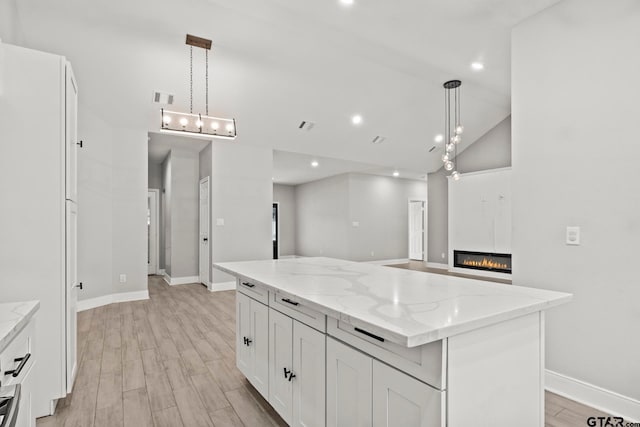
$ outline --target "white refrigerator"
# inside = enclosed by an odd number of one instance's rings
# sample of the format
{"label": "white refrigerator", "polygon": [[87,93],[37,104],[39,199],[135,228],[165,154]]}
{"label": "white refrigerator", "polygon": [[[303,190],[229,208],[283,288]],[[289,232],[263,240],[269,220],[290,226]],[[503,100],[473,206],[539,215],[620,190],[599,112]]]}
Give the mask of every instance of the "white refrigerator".
{"label": "white refrigerator", "polygon": [[0,210],[0,302],[31,300],[41,301],[36,326],[36,391],[31,405],[37,417],[53,414],[56,401],[71,391],[76,370],[77,298],[79,287],[77,275],[77,182],[76,178],[78,141],[77,130],[77,86],[70,63],[61,56],[0,43],[0,199],[2,203]]}

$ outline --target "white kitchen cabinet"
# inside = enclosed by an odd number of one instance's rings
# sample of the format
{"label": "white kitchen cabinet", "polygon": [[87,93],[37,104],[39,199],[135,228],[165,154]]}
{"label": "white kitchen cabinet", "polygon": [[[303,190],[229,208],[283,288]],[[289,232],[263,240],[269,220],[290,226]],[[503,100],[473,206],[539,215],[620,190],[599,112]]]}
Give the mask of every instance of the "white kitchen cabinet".
{"label": "white kitchen cabinet", "polygon": [[293,319],[270,308],[269,313],[269,341],[270,345],[269,360],[269,369],[270,375],[268,401],[286,422],[291,426],[293,417],[293,399],[292,384],[293,378],[289,378],[293,373]]}
{"label": "white kitchen cabinet", "polygon": [[236,351],[237,367],[251,383],[263,396],[267,396],[268,390],[268,307],[261,303],[239,292],[236,295]]}
{"label": "white kitchen cabinet", "polygon": [[404,373],[375,360],[373,360],[373,427],[409,426],[420,427],[432,427],[445,425],[442,406],[444,401],[443,393],[415,379]]}
{"label": "white kitchen cabinet", "polygon": [[20,404],[17,421],[16,422],[16,427],[36,427],[36,416],[33,410],[33,398],[34,394],[36,377],[35,374],[35,367],[32,365],[24,375],[20,383],[21,387]]}
{"label": "white kitchen cabinet", "polygon": [[269,338],[270,352],[269,363],[270,367],[269,388],[269,402],[285,421],[291,426],[325,426],[325,334],[318,331],[273,309],[269,309]]}
{"label": "white kitchen cabinet", "polygon": [[372,425],[372,358],[328,336],[326,356],[327,360],[326,375],[327,399],[326,403],[327,427],[363,427]]}

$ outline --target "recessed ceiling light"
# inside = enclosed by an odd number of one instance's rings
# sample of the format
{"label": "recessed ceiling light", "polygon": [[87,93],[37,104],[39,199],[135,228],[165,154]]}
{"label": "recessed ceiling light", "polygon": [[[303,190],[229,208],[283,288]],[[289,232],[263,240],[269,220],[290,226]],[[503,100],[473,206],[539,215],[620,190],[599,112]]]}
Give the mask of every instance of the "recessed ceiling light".
{"label": "recessed ceiling light", "polygon": [[361,115],[354,115],[351,120],[354,125],[358,125],[362,123],[362,119],[363,120]]}
{"label": "recessed ceiling light", "polygon": [[480,62],[474,62],[471,64],[471,68],[476,71],[480,71],[484,69],[484,64]]}
{"label": "recessed ceiling light", "polygon": [[354,1],[355,0],[340,0],[340,3],[345,6],[349,6],[353,5]]}
{"label": "recessed ceiling light", "polygon": [[393,172],[393,176],[396,177],[400,176],[399,175],[399,170],[398,172],[397,170]]}
{"label": "recessed ceiling light", "polygon": [[314,167],[314,168],[319,166],[319,165],[318,161],[315,160],[311,162],[311,166]]}
{"label": "recessed ceiling light", "polygon": [[438,134],[434,137],[434,141],[437,143],[442,143],[444,139],[444,136],[442,134]]}

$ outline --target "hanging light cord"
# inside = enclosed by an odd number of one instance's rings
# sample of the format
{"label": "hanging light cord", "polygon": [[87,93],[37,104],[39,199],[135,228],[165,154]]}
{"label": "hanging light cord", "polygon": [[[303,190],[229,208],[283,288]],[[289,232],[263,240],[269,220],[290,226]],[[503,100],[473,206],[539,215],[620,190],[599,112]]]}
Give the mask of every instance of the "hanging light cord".
{"label": "hanging light cord", "polygon": [[192,115],[193,111],[193,46],[191,46],[190,49],[190,112]]}

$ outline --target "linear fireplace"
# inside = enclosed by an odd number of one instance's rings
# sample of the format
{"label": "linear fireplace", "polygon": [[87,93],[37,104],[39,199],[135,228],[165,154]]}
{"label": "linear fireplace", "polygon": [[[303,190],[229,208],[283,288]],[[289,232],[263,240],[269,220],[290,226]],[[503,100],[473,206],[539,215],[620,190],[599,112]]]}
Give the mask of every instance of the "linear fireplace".
{"label": "linear fireplace", "polygon": [[511,274],[512,270],[512,254],[506,254],[468,251],[454,250],[454,267],[506,273]]}

